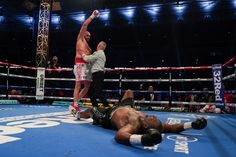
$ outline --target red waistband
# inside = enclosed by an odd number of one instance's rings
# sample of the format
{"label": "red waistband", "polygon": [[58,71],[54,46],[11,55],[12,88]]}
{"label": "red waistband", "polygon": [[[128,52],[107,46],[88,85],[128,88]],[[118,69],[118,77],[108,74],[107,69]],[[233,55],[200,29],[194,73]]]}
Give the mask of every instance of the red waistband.
{"label": "red waistband", "polygon": [[88,62],[87,62],[82,58],[77,58],[76,56],[75,61],[75,63],[87,63],[88,64]]}

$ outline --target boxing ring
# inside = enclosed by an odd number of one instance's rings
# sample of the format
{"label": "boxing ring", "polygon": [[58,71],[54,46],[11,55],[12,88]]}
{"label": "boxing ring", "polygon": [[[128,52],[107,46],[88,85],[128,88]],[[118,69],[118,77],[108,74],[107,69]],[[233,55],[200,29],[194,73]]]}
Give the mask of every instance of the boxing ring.
{"label": "boxing ring", "polygon": [[75,121],[71,115],[68,112],[66,106],[18,105],[0,105],[0,157],[11,156],[16,156],[21,157],[26,156],[43,157],[55,156],[59,157],[96,156],[102,157],[111,156],[121,156],[125,155],[131,157],[148,156],[146,157],[163,156],[161,157],[177,156],[181,157],[188,156],[194,157],[201,156],[205,157],[210,156],[220,157],[225,156],[230,157],[234,157],[236,147],[235,143],[236,139],[235,133],[236,129],[236,120],[235,115],[217,114],[176,113],[170,112],[144,111],[148,114],[155,114],[163,121],[175,122],[192,120],[196,117],[205,117],[208,121],[208,127],[199,131],[192,130],[186,131],[181,134],[167,134],[163,135],[163,141],[157,148],[157,150],[146,150],[122,145],[115,142],[114,137],[115,131],[102,128],[91,124],[91,120],[81,121]]}
{"label": "boxing ring", "polygon": [[[92,119],[76,121],[73,116],[69,114],[67,107],[72,101],[72,96],[74,79],[71,68],[53,69],[45,69],[0,62],[0,91],[0,157],[4,156],[33,156],[37,157],[48,156],[66,157],[85,156],[121,156],[125,154],[130,157],[145,156],[169,156],[216,156],[220,157],[224,156],[231,157],[235,156],[236,127],[235,108],[235,103],[222,102],[231,109],[230,114],[200,113],[200,108],[210,104],[223,105],[218,102],[203,102],[190,100],[194,95],[202,94],[206,93],[214,97],[213,85],[212,88],[208,86],[209,82],[213,84],[214,77],[212,77],[212,66],[186,67],[133,68],[121,68],[107,69],[105,83],[106,88],[103,92],[107,94],[108,99],[111,104],[117,102],[126,89],[132,89],[138,98],[142,93],[147,93],[147,89],[140,89],[139,85],[144,82],[149,85],[154,85],[157,89],[152,92],[157,95],[158,99],[150,101],[135,99],[136,108],[142,110],[147,114],[153,114],[160,118],[162,122],[175,123],[190,121],[198,117],[205,117],[208,121],[208,126],[202,130],[190,130],[186,131],[181,134],[163,134],[163,142],[157,146],[154,150],[125,146],[117,143],[114,139],[115,131],[104,129],[101,127],[92,125]],[[235,64],[224,72],[222,78],[224,84],[226,81],[230,88],[235,82]],[[83,98],[81,102],[82,109],[90,105],[89,98]],[[223,93],[235,94],[235,89],[234,88],[225,89]],[[227,65],[235,61],[235,57],[223,65]],[[182,97],[190,99],[186,101],[182,101]],[[146,109],[151,106],[151,111]],[[44,91],[38,93],[37,90]],[[195,77],[200,75],[204,77]],[[202,91],[203,87],[207,87]],[[190,90],[182,90],[186,88]]]}

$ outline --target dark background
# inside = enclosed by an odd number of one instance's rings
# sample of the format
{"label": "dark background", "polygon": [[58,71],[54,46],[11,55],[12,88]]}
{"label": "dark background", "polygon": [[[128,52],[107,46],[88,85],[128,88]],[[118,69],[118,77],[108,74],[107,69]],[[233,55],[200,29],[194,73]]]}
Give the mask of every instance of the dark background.
{"label": "dark background", "polygon": [[[92,35],[90,45],[94,51],[99,40],[104,40],[109,44],[106,51],[107,57],[107,67],[150,67],[173,66],[196,66],[218,64],[222,64],[236,55],[236,4],[235,0],[187,0],[183,1],[169,0],[136,0],[125,0],[121,1],[115,0],[57,0],[56,2],[60,4],[61,9],[52,11],[53,15],[61,16],[59,24],[50,24],[50,43],[49,58],[57,54],[62,67],[73,67],[74,61],[76,37],[82,25],[69,17],[77,12],[84,12],[87,19],[94,9],[102,10],[106,9],[110,9],[110,19],[104,22],[100,19],[96,19],[89,25],[88,29]],[[35,66],[35,58],[37,29],[37,25],[39,0],[0,0],[0,61],[6,61],[23,65]],[[160,6],[160,10],[157,16],[157,21],[152,21],[152,17],[143,10],[150,4],[155,4]],[[119,13],[120,9],[129,6],[135,7],[135,13],[132,21],[127,20],[124,16]],[[205,2],[215,3],[211,11],[207,12],[202,9],[199,4]],[[188,6],[180,17],[171,7],[178,5]],[[21,17],[33,17],[34,21],[29,23],[25,23],[20,20]]]}

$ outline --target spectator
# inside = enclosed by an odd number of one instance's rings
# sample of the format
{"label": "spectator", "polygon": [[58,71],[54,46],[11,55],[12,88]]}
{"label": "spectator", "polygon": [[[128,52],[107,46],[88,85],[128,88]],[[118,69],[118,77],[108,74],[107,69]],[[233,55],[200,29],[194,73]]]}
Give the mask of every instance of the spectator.
{"label": "spectator", "polygon": [[[52,89],[53,88],[59,88],[60,86],[60,82],[56,80],[51,80],[53,81],[49,80],[51,81],[46,82],[46,87],[50,87],[51,89],[46,91],[49,95],[54,96],[58,95],[60,93],[56,91],[58,90]],[[57,56],[53,56],[53,59],[52,57],[51,61],[48,62],[48,67],[46,68],[53,69],[60,69],[61,67],[60,63],[58,62],[58,58]],[[52,78],[59,78],[60,76],[60,71],[49,71],[47,77]]]}
{"label": "spectator", "polygon": [[53,56],[52,60],[48,62],[48,68],[51,69],[60,69],[61,67],[61,66],[58,62],[58,57],[57,56]]}
{"label": "spectator", "polygon": [[[153,86],[150,85],[148,88],[147,93],[145,93],[144,100],[147,101],[154,101],[155,99],[154,90]],[[152,110],[152,104],[150,103],[149,102],[147,106],[146,104],[148,110]]]}

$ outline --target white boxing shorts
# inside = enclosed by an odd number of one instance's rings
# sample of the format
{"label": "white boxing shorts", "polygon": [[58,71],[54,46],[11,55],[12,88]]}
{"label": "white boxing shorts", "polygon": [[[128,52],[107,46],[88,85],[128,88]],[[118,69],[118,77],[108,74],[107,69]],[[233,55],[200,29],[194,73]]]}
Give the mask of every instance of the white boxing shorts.
{"label": "white boxing shorts", "polygon": [[91,65],[88,63],[76,63],[74,66],[74,73],[76,81],[92,81]]}

